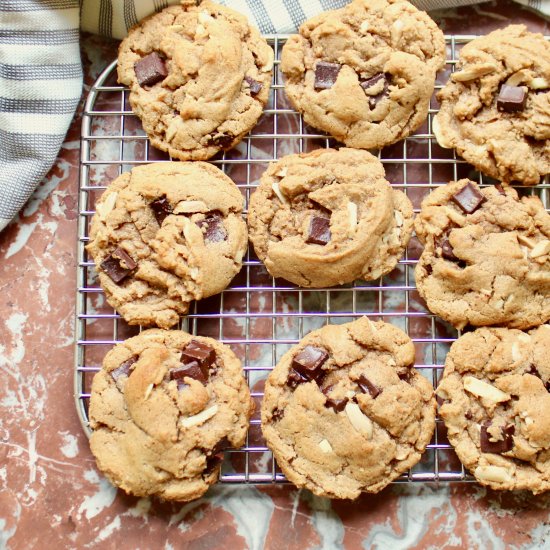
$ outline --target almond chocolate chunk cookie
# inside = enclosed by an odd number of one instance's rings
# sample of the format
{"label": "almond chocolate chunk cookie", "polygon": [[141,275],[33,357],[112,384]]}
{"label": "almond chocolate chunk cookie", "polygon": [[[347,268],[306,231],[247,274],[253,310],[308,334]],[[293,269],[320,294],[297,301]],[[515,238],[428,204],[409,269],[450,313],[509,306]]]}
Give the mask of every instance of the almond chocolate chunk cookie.
{"label": "almond chocolate chunk cookie", "polygon": [[443,34],[430,17],[404,0],[355,0],[342,9],[325,12],[305,22],[299,29],[299,34],[290,37],[282,49],[281,66],[285,79],[286,92],[293,105],[310,125],[328,133],[348,146],[367,149],[383,147],[410,135],[427,118],[429,103],[434,89],[435,73],[445,64],[445,43]]}
{"label": "almond chocolate chunk cookie", "polygon": [[262,430],[279,466],[290,481],[301,488],[307,488],[317,495],[333,498],[357,498],[362,491],[377,492],[418,462],[434,432],[436,407],[432,386],[414,367],[414,345],[405,332],[385,322],[374,323],[363,317],[356,321],[341,325],[328,325],[309,334],[283,356],[267,379],[262,407]]}
{"label": "almond chocolate chunk cookie", "polygon": [[415,270],[417,288],[430,310],[460,329],[469,323],[474,326],[497,325],[523,329],[539,325],[550,320],[550,218],[539,198],[533,196],[518,198],[517,191],[506,185],[498,185],[481,188],[474,182],[465,179],[437,188],[423,200],[421,211],[415,222],[416,234],[425,247]]}
{"label": "almond chocolate chunk cookie", "polygon": [[181,160],[206,160],[221,150],[231,149],[256,124],[268,99],[273,63],[273,51],[256,29],[250,26],[245,16],[213,2],[205,1],[196,6],[196,2],[185,1],[181,6],[172,6],[145,19],[130,31],[120,45],[118,59],[118,81],[130,88],[129,100],[133,110],[141,120],[145,131],[154,146]]}
{"label": "almond chocolate chunk cookie", "polygon": [[483,173],[506,182],[517,181],[527,184],[537,184],[543,175],[550,173],[550,45],[541,34],[529,33],[524,25],[511,25],[474,40],[463,47],[456,70],[446,85],[437,95],[442,107],[433,122],[433,130],[439,144],[445,148],[452,148]]}
{"label": "almond chocolate chunk cookie", "polygon": [[93,379],[89,413],[91,432],[90,445],[99,468],[114,485],[135,496],[155,496],[168,500],[188,501],[200,497],[219,477],[223,449],[242,446],[245,441],[249,420],[254,408],[239,360],[229,348],[213,339],[188,334],[182,331],[167,331],[152,329],[119,344],[106,355],[102,368]]}
{"label": "almond chocolate chunk cookie", "polygon": [[91,223],[90,238],[87,250],[95,261],[99,282],[105,292],[107,301],[131,324],[156,325],[162,328],[171,328],[188,309],[189,302],[222,292],[241,268],[248,241],[246,225],[242,218],[243,198],[237,186],[221,170],[210,164],[202,162],[163,162],[136,167],[114,180],[96,203],[96,211]]}
{"label": "almond chocolate chunk cookie", "polygon": [[436,393],[442,401],[440,412],[448,431],[448,437],[462,463],[473,473],[477,481],[492,488],[514,490],[525,489],[537,493],[550,489],[550,351],[550,326],[544,325],[529,332],[500,328],[481,328],[462,336],[453,344],[447,357],[443,376]]}
{"label": "almond chocolate chunk cookie", "polygon": [[385,172],[379,160],[366,151],[343,148],[339,150],[323,149],[306,154],[289,155],[270,165],[262,177],[259,187],[251,196],[248,221],[251,241],[257,254],[273,277],[282,277],[302,287],[322,287],[347,283],[359,278],[370,280],[376,279],[392,270],[404,252],[412,232],[413,220],[412,204],[403,192],[393,189],[385,179]]}

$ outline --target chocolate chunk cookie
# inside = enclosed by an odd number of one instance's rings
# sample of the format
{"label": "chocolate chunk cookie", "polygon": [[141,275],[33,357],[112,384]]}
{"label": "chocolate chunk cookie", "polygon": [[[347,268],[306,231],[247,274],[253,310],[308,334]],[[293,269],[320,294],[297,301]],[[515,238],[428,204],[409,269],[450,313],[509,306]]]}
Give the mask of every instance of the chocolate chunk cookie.
{"label": "chocolate chunk cookie", "polygon": [[194,1],[180,6],[172,6],[145,19],[131,30],[120,46],[118,60],[118,80],[130,88],[129,100],[133,110],[142,121],[144,129],[154,146],[181,160],[206,160],[221,150],[231,149],[256,124],[268,99],[273,63],[273,51],[242,14],[213,2],[205,1],[196,6]]}
{"label": "chocolate chunk cookie", "polygon": [[543,175],[550,173],[550,45],[541,34],[529,33],[524,25],[512,25],[472,41],[461,50],[457,68],[446,85],[437,95],[441,105],[440,110],[433,123],[433,130],[440,145],[446,148],[453,148],[469,162],[485,174],[506,182],[517,181],[527,184],[537,184]]}
{"label": "chocolate chunk cookie", "polygon": [[282,277],[302,287],[315,287],[332,286],[349,282],[358,278],[373,280],[391,271],[397,263],[407,245],[412,231],[413,207],[404,193],[393,189],[385,179],[384,168],[377,158],[365,151],[343,148],[339,150],[325,149],[306,154],[289,155],[270,165],[262,177],[259,188],[251,195],[248,221],[251,241],[257,254],[274,277]]}
{"label": "chocolate chunk cookie", "polygon": [[529,328],[550,320],[550,217],[539,199],[533,196],[518,198],[517,192],[512,187],[499,185],[481,188],[473,182],[464,179],[438,188],[424,199],[421,211],[415,222],[416,233],[425,246],[415,270],[417,288],[430,310],[460,329],[469,323],[476,326],[491,325],[502,325],[512,328]]}
{"label": "chocolate chunk cookie", "polygon": [[362,491],[377,492],[417,463],[430,440],[435,426],[435,402],[432,385],[414,369],[414,345],[407,335],[398,328],[383,322],[374,323],[365,318],[342,325],[328,325],[307,335],[301,342],[286,353],[268,377],[262,408],[262,430],[279,466],[291,482],[318,495],[333,498],[357,498]]}
{"label": "chocolate chunk cookie", "polygon": [[405,0],[355,0],[342,9],[325,12],[305,22],[300,28],[300,34],[291,36],[282,49],[281,68],[285,77],[286,92],[295,108],[302,113],[307,123],[330,134],[348,146],[367,149],[383,147],[410,135],[427,117],[429,102],[434,89],[435,73],[445,64],[445,44],[443,34],[426,13],[418,10]]}
{"label": "chocolate chunk cookie", "polygon": [[436,392],[442,401],[440,413],[447,427],[449,439],[463,464],[471,471],[479,482],[495,489],[525,489],[538,493],[550,489],[550,352],[550,326],[544,325],[529,332],[500,328],[482,328],[464,335],[453,344],[447,358],[443,377]]}
{"label": "chocolate chunk cookie", "polygon": [[154,495],[163,499],[186,501],[200,497],[219,477],[223,448],[238,447],[244,444],[250,417],[254,408],[239,360],[228,347],[210,338],[194,336],[181,331],[165,331],[154,329],[146,331],[118,345],[105,356],[102,369],[93,378],[89,414],[92,431],[90,445],[99,468],[114,485],[135,496]]}
{"label": "chocolate chunk cookie", "polygon": [[112,182],[96,204],[96,212],[91,222],[90,239],[87,250],[95,262],[99,280],[108,301],[130,324],[154,325],[169,329],[187,312],[190,302],[222,292],[241,268],[247,245],[247,229],[242,217],[243,198],[238,188],[221,170],[207,163],[164,162],[136,167],[130,172],[124,173]]}

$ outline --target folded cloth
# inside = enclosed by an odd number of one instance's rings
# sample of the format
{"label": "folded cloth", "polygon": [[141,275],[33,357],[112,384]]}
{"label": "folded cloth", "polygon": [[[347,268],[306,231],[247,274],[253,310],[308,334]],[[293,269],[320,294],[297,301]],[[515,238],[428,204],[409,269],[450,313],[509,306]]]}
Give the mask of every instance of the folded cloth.
{"label": "folded cloth", "polygon": [[[4,228],[22,207],[54,163],[80,98],[82,87],[82,72],[79,53],[79,4],[81,9],[82,30],[122,39],[130,27],[146,16],[180,0],[80,0],[0,0],[0,231]],[[243,13],[265,33],[289,33],[295,31],[301,22],[325,10],[340,8],[350,0],[220,0],[221,4],[227,5]],[[425,10],[436,9],[476,3],[478,0],[413,0],[414,4]],[[550,15],[550,0],[516,0],[545,14]]]}

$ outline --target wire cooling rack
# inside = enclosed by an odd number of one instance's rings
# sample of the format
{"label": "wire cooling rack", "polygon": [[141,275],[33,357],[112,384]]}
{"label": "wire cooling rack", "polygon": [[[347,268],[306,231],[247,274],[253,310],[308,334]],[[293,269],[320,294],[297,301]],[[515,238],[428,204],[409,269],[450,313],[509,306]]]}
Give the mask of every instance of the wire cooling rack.
{"label": "wire cooling rack", "polygon": [[[414,268],[422,248],[413,237],[404,257],[392,273],[374,282],[359,281],[342,287],[323,289],[303,289],[272,279],[249,247],[241,272],[227,289],[219,295],[193,304],[188,315],[182,320],[179,327],[194,334],[214,337],[231,346],[243,362],[246,378],[256,405],[245,447],[226,452],[220,479],[221,483],[281,483],[285,481],[261,435],[259,412],[265,379],[282,355],[307,333],[328,323],[345,323],[365,315],[374,320],[385,320],[405,330],[415,343],[417,369],[436,387],[442,372],[445,356],[451,344],[460,335],[452,327],[427,311],[415,288]],[[83,112],[78,225],[78,259],[76,309],[75,402],[85,433],[90,434],[87,412],[92,376],[99,370],[104,355],[117,343],[139,332],[139,328],[129,326],[105,302],[102,290],[97,283],[95,269],[85,250],[95,201],[113,178],[138,164],[170,160],[169,156],[152,148],[128,102],[128,90],[116,84],[116,62],[112,62],[101,74],[90,90]],[[279,67],[280,53],[286,36],[266,36],[275,53],[275,68],[270,100],[259,123],[235,149],[215,157],[211,162],[226,172],[243,192],[247,202],[269,162],[288,154],[337,145],[335,141],[307,126],[287,101]],[[451,180],[468,177],[483,185],[491,182],[450,151],[439,147],[431,130],[432,119],[439,106],[434,98],[425,124],[412,136],[378,153],[391,184],[407,193],[418,213],[421,200],[430,190]],[[426,482],[471,481],[448,442],[442,422],[438,417],[435,434],[419,464],[396,482]],[[446,36],[448,63],[438,76],[435,89],[440,89],[454,68],[460,48],[475,36]],[[548,179],[543,184],[522,191],[539,195],[547,209],[550,203]]]}

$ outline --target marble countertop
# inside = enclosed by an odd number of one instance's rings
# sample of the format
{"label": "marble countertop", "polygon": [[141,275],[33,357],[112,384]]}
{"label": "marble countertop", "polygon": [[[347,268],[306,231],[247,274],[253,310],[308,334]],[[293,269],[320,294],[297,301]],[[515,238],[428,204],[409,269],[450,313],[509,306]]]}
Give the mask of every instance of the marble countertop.
{"label": "marble countertop", "polygon": [[[423,484],[395,484],[376,495],[364,495],[354,502],[340,502],[319,498],[290,486],[214,486],[205,497],[187,504],[172,504],[126,496],[111,486],[96,469],[74,407],[73,380],[77,194],[79,171],[81,104],[55,164],[18,217],[0,236],[0,310],[2,317],[0,343],[0,548],[164,548],[168,549],[253,548],[427,548],[539,548],[550,545],[550,494],[534,497],[524,493],[498,493],[472,483],[431,485]],[[501,0],[477,6],[432,13],[445,33],[480,34],[513,23],[525,23],[532,30],[548,33],[548,22],[511,1]],[[82,44],[86,92],[100,72],[116,55],[117,43],[84,34]]]}

